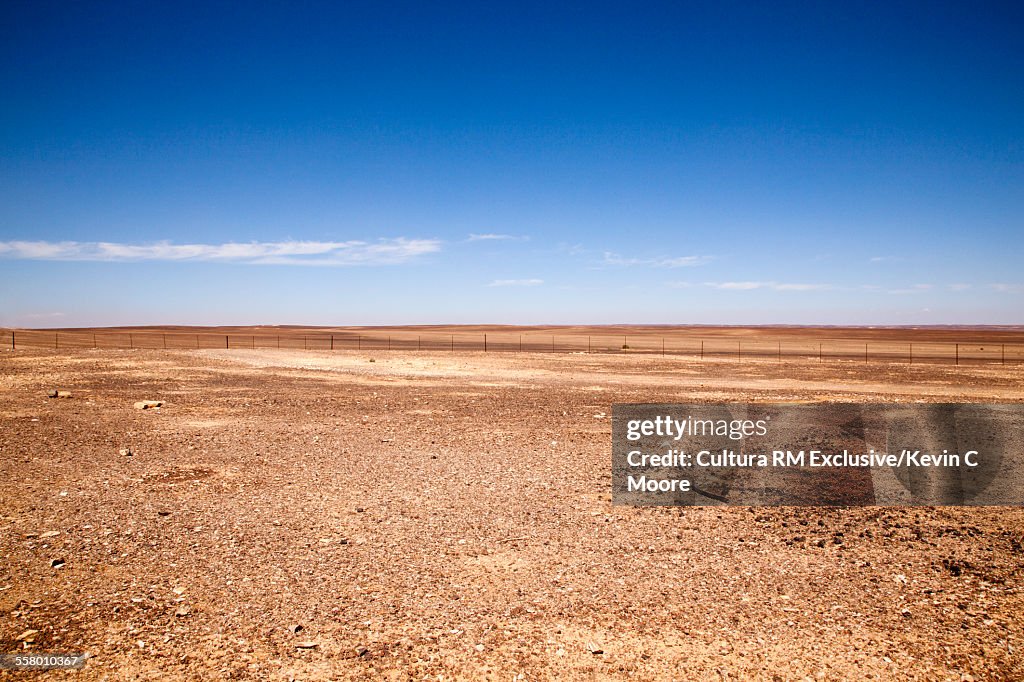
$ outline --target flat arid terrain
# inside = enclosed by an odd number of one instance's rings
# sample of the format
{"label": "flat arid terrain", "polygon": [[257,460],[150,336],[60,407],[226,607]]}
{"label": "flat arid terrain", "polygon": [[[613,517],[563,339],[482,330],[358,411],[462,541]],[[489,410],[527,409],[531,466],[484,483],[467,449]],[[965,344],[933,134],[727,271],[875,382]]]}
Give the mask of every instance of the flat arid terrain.
{"label": "flat arid terrain", "polygon": [[[1017,508],[855,508],[737,507],[639,508],[611,505],[611,408],[613,403],[754,401],[931,402],[1024,402],[1024,363],[991,355],[993,347],[1022,343],[1021,330],[774,330],[761,335],[726,328],[708,336],[749,338],[765,350],[739,359],[728,354],[658,353],[662,329],[648,330],[642,342],[610,340],[606,352],[586,352],[586,329],[562,352],[496,352],[411,345],[424,330],[366,332],[366,348],[232,343],[246,335],[270,339],[274,330],[231,330],[225,347],[92,347],[84,330],[73,348],[30,346],[0,350],[0,651],[88,652],[83,670],[46,674],[55,678],[338,680],[350,679],[1003,680],[1024,680],[1024,510]],[[974,362],[957,364],[944,354],[926,363],[852,354],[870,344],[972,344],[984,349]],[[820,338],[849,338],[851,357],[817,359]],[[225,335],[224,330],[148,330],[146,338]],[[788,343],[807,352],[771,355],[772,343]],[[692,351],[699,333],[673,340]],[[137,409],[138,401],[161,401],[160,407]],[[504,328],[503,344],[521,332]]]}

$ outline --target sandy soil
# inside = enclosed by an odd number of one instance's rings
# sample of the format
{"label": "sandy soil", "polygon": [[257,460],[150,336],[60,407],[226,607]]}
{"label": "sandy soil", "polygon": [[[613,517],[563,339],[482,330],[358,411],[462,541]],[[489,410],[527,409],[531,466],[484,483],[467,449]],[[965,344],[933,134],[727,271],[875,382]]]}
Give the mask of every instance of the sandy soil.
{"label": "sandy soil", "polygon": [[[19,350],[0,353],[0,651],[22,650],[18,636],[33,629],[31,651],[86,651],[92,656],[83,671],[49,674],[88,679],[641,679],[794,680],[807,679],[1022,679],[1024,510],[1014,509],[629,508],[610,504],[610,416],[612,403],[739,400],[938,401],[1024,401],[1024,365],[961,366],[850,362],[815,363],[623,355],[265,350],[85,350]],[[134,401],[164,400],[159,410],[136,410]],[[72,391],[70,399],[47,399],[51,388]]]}
{"label": "sandy soil", "polygon": [[790,326],[728,327],[668,325],[658,326],[557,326],[433,325],[427,326],[360,327],[235,326],[227,327],[141,327],[25,330],[0,329],[0,348],[79,349],[95,348],[116,349],[277,349],[391,351],[398,350],[470,352],[475,351],[503,352],[648,354],[736,359],[776,358],[794,361],[856,359],[912,364],[1024,364],[1024,327],[794,327]]}

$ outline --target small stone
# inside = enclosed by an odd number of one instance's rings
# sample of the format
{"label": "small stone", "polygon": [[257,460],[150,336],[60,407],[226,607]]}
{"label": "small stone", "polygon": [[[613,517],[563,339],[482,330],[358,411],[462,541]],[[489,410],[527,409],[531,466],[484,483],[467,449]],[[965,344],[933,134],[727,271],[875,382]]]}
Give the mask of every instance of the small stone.
{"label": "small stone", "polygon": [[362,646],[357,646],[354,651],[358,657],[363,657],[367,655],[369,651],[366,647]]}
{"label": "small stone", "polygon": [[480,652],[484,651],[485,647],[483,644],[478,644],[473,647],[477,650],[476,651]]}
{"label": "small stone", "polygon": [[191,613],[191,609],[187,606],[182,606],[177,609],[174,614],[177,617],[188,617]]}
{"label": "small stone", "polygon": [[51,568],[60,568],[66,564],[65,560],[61,558],[62,559],[56,559],[52,560],[50,564]]}
{"label": "small stone", "polygon": [[133,456],[134,453],[130,447],[128,447],[120,449],[119,453],[121,456],[125,456],[128,457]]}
{"label": "small stone", "polygon": [[142,410],[158,408],[162,406],[162,401],[146,400],[134,402],[134,408]]}
{"label": "small stone", "polygon": [[600,655],[604,653],[602,648],[601,648],[594,642],[588,642],[586,646],[588,651],[594,655]]}
{"label": "small stone", "polygon": [[16,637],[16,641],[23,641],[29,643],[35,642],[35,637],[39,634],[39,630],[33,629],[27,629],[20,634]]}
{"label": "small stone", "polygon": [[303,649],[313,649],[318,647],[318,643],[313,641],[302,641],[295,644],[296,648]]}
{"label": "small stone", "polygon": [[74,397],[70,391],[56,390],[52,390],[47,393],[49,398],[68,399]]}
{"label": "small stone", "polygon": [[41,533],[38,537],[42,539],[45,538],[55,537],[60,535],[60,531],[52,530]]}
{"label": "small stone", "polygon": [[300,624],[294,624],[289,626],[288,630],[293,634],[295,634],[303,630],[304,626]]}

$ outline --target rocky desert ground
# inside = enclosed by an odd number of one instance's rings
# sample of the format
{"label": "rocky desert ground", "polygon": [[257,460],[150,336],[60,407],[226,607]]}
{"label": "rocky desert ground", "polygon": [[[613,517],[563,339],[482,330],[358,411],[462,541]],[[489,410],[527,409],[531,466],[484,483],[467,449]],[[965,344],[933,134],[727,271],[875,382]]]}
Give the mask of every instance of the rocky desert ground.
{"label": "rocky desert ground", "polygon": [[[44,673],[0,672],[7,679],[370,680],[606,680],[1018,680],[1024,678],[1024,599],[1021,594],[1024,512],[1017,508],[631,508],[610,504],[610,414],[615,402],[776,401],[1024,402],[1024,366],[782,361],[619,354],[267,349],[21,349],[0,353],[0,651],[87,652],[82,670]],[[161,407],[135,408],[148,399]]]}

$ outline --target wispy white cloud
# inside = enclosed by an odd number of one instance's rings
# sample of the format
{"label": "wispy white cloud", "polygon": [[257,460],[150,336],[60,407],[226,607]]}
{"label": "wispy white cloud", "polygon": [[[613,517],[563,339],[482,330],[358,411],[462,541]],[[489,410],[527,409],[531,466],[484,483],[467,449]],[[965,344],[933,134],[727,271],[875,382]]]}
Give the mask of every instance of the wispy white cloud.
{"label": "wispy white cloud", "polygon": [[369,242],[355,240],[342,242],[298,241],[207,244],[173,244],[165,240],[148,244],[130,244],[110,242],[82,242],[10,241],[0,242],[0,258],[31,260],[122,262],[143,261],[206,261],[269,265],[345,266],[366,265],[389,265],[403,263],[422,255],[440,251],[440,241],[432,239],[409,239],[400,237]]}
{"label": "wispy white cloud", "polygon": [[1024,292],[1024,285],[1020,284],[1000,283],[995,283],[991,285],[993,290],[1003,293],[1020,293]]}
{"label": "wispy white cloud", "polygon": [[779,291],[815,291],[826,290],[832,288],[828,285],[822,284],[800,283],[773,283],[772,288]]}
{"label": "wispy white cloud", "polygon": [[526,237],[506,234],[486,233],[480,234],[474,233],[470,233],[465,241],[471,242],[480,241],[516,241],[529,239]]}
{"label": "wispy white cloud", "polygon": [[962,283],[955,283],[947,285],[947,289],[951,291],[964,291],[968,290],[972,288],[972,284]]}
{"label": "wispy white cloud", "polygon": [[824,284],[800,283],[782,283],[771,281],[729,281],[727,282],[705,282],[704,285],[715,289],[737,291],[748,291],[762,289],[778,291],[820,291],[833,289],[832,285]]}
{"label": "wispy white cloud", "polygon": [[732,281],[728,282],[706,282],[705,286],[724,290],[745,291],[759,289],[767,287],[770,284],[766,282],[748,281]]}
{"label": "wispy white cloud", "polygon": [[902,288],[889,289],[887,293],[897,295],[905,295],[926,293],[934,288],[932,284],[916,284],[910,287]]}
{"label": "wispy white cloud", "polygon": [[38,312],[34,313],[27,313],[21,316],[28,320],[51,319],[59,318],[65,316],[65,312]]}
{"label": "wispy white cloud", "polygon": [[602,262],[605,266],[628,267],[640,266],[645,267],[668,268],[692,267],[706,264],[711,260],[711,256],[701,256],[695,255],[671,257],[645,258],[625,257],[613,252],[604,252]]}
{"label": "wispy white cloud", "polygon": [[538,286],[543,284],[545,280],[539,279],[499,279],[493,281],[486,286],[493,287],[525,287]]}
{"label": "wispy white cloud", "polygon": [[888,255],[884,256],[875,256],[870,258],[868,262],[872,263],[898,262],[902,262],[904,258],[897,256],[891,256]]}

